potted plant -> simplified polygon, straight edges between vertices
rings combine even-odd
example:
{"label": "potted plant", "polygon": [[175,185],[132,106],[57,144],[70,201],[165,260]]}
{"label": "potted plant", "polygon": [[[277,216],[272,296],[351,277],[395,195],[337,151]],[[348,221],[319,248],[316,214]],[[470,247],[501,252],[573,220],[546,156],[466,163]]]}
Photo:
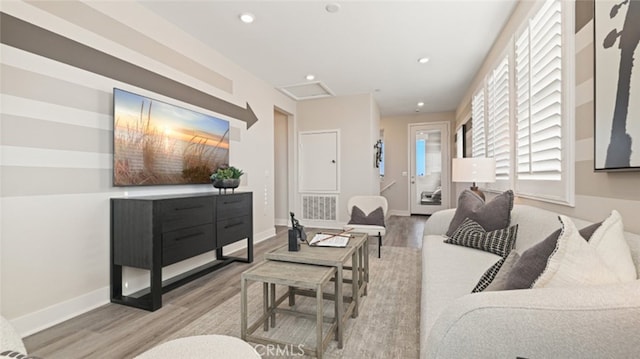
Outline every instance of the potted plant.
{"label": "potted plant", "polygon": [[233,166],[220,166],[210,177],[212,183],[215,188],[221,189],[225,189],[229,188],[234,189],[238,187],[240,183],[240,178],[244,173],[243,171]]}

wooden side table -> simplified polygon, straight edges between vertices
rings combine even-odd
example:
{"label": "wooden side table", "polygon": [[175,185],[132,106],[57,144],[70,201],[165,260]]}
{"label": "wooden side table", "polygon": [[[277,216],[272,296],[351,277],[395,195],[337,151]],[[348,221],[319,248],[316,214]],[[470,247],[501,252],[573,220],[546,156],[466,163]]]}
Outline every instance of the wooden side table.
{"label": "wooden side table", "polygon": [[[337,339],[339,348],[343,348],[344,326],[348,317],[356,318],[358,316],[360,297],[367,294],[369,275],[368,235],[364,233],[353,233],[346,247],[312,247],[302,243],[299,251],[288,251],[288,244],[265,253],[265,259],[271,261],[277,261],[306,264],[311,265],[336,267],[336,281],[340,283],[352,283],[352,297],[345,299],[342,294],[342,286],[338,286],[335,294],[324,293],[324,299],[336,300],[339,322]],[[291,295],[289,304],[293,306],[295,294],[308,296],[315,295],[315,293],[291,286],[289,291]],[[343,280],[343,273],[345,269],[352,271],[352,280]],[[351,259],[351,268],[345,265]],[[344,308],[345,301],[349,305]],[[314,236],[310,233],[309,238]]]}
{"label": "wooden side table", "polygon": [[[323,338],[323,323],[325,319],[323,315],[323,289],[336,275],[336,268],[277,261],[265,261],[242,273],[241,278],[241,339],[261,344],[273,344],[285,346],[291,345],[296,346],[301,343],[291,343],[253,335],[256,330],[262,325],[265,332],[269,330],[269,323],[275,328],[276,313],[278,306],[290,295],[286,293],[279,298],[275,298],[276,285],[292,286],[316,291],[316,348],[303,348],[305,354],[321,358],[333,334],[337,336],[338,318],[338,301],[334,301],[336,317],[330,319],[331,327]],[[249,280],[263,282],[263,314],[257,321],[249,326],[248,319],[248,311],[247,288]],[[291,310],[283,309],[278,312],[303,316],[309,316],[309,314],[297,312]],[[334,284],[337,293],[340,282],[335,279]]]}

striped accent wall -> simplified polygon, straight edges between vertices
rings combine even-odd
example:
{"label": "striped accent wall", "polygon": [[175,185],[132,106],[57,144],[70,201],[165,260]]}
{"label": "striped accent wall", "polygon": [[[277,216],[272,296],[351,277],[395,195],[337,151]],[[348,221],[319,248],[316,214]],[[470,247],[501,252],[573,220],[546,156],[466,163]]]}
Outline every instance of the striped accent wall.
{"label": "striped accent wall", "polygon": [[[233,83],[230,79],[196,61],[191,57],[179,52],[159,41],[142,33],[138,29],[134,28],[134,24],[139,23],[139,19],[128,19],[126,14],[119,14],[119,21],[89,6],[78,1],[57,2],[47,1],[27,1],[28,3],[53,15],[57,16],[93,33],[114,41],[132,51],[148,56],[172,69],[176,70],[207,83],[228,93],[232,93]],[[129,24],[125,21],[132,20]]]}
{"label": "striped accent wall", "polygon": [[[30,334],[109,302],[110,215],[109,198],[130,195],[213,192],[209,185],[137,187],[112,187],[112,160],[113,87],[119,88],[229,120],[231,128],[231,160],[252,176],[243,176],[242,189],[264,192],[264,200],[254,200],[254,243],[275,235],[271,196],[273,186],[271,150],[256,153],[255,148],[273,148],[273,136],[263,136],[273,131],[273,108],[277,107],[295,115],[295,103],[262,81],[248,75],[245,71],[135,2],[93,2],[1,1],[0,16],[27,27],[37,26],[62,39],[70,56],[60,61],[34,54],[30,47],[38,46],[48,51],[47,44],[19,43],[21,34],[3,32],[0,48],[0,260],[1,286],[0,305],[3,313],[23,336]],[[214,97],[240,105],[250,102],[260,120],[248,131],[246,123],[210,111],[204,106],[183,102],[164,94],[176,91],[188,98],[192,90],[201,94],[200,100],[209,101]],[[208,253],[165,268],[162,275],[166,279],[214,259],[216,253]],[[73,59],[74,53],[85,47],[97,50],[106,63],[96,64],[97,71],[79,66],[87,59]],[[147,271],[124,268],[129,292],[148,286],[149,278]],[[133,70],[127,75],[145,83],[143,88],[109,76],[108,72],[123,62],[132,66],[117,68]],[[246,244],[225,246],[226,254]],[[3,30],[11,24],[3,22]]]}
{"label": "striped accent wall", "polygon": [[537,201],[519,198],[516,202],[544,208],[575,217],[582,218],[592,221],[599,221],[605,218],[614,209],[618,210],[622,215],[626,230],[635,233],[640,233],[640,221],[635,220],[640,209],[640,172],[594,172],[594,73],[595,69],[593,40],[594,36],[594,0],[576,1],[575,74],[576,85],[575,136],[575,180],[576,202],[574,208]]}

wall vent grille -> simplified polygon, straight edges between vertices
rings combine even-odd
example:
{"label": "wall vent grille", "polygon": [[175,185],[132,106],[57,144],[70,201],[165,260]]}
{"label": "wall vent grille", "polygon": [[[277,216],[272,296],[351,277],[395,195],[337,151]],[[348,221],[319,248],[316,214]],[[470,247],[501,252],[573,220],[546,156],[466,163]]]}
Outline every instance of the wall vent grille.
{"label": "wall vent grille", "polygon": [[302,219],[314,220],[335,221],[337,220],[337,196],[319,195],[302,195]]}

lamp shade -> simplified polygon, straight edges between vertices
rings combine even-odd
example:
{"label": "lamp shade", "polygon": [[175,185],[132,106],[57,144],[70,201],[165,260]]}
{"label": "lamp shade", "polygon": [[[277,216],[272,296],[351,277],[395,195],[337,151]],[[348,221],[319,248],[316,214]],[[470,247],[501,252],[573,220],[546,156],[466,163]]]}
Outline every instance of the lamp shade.
{"label": "lamp shade", "polygon": [[484,183],[491,182],[495,182],[495,170],[496,166],[495,159],[489,158],[478,157],[476,158],[454,158],[452,161],[452,182],[480,182]]}

